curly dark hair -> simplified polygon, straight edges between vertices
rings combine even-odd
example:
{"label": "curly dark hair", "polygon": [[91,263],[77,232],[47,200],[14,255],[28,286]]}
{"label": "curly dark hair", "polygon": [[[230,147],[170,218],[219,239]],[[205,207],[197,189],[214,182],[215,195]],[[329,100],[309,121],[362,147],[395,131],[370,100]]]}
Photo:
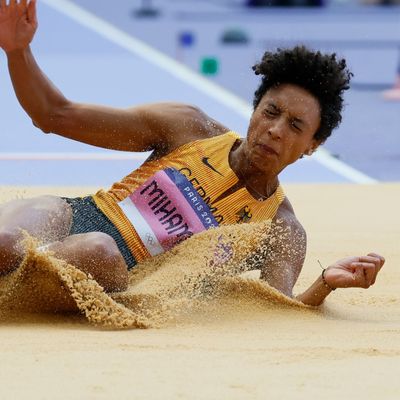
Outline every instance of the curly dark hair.
{"label": "curly dark hair", "polygon": [[255,110],[265,93],[271,88],[286,83],[298,85],[308,91],[318,99],[321,109],[321,116],[320,127],[313,137],[324,142],[331,134],[333,129],[337,128],[342,119],[341,112],[343,108],[343,92],[349,88],[350,79],[354,75],[348,70],[345,59],[337,59],[335,54],[323,54],[319,51],[313,51],[303,46],[297,46],[290,49],[279,49],[275,52],[265,52],[261,62],[252,67],[256,75],[262,75],[262,81],[255,93],[253,104]]}

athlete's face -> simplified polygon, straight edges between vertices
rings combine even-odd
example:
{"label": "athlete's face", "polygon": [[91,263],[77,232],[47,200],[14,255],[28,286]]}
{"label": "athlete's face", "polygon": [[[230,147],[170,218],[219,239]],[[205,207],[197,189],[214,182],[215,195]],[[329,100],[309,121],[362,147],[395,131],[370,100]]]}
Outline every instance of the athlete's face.
{"label": "athlete's face", "polygon": [[252,116],[248,131],[246,150],[247,157],[252,167],[260,171],[266,171],[277,174],[290,164],[294,162],[304,154],[311,154],[321,143],[313,138],[320,125],[320,106],[318,100],[306,90],[298,86],[290,84],[283,84],[277,87],[272,88],[266,92]]}

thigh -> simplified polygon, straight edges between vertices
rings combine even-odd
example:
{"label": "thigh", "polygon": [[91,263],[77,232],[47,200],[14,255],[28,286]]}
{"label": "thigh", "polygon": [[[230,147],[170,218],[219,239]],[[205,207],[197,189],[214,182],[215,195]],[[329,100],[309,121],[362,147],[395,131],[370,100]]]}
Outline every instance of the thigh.
{"label": "thigh", "polygon": [[61,198],[54,196],[42,196],[30,199],[19,199],[7,202],[0,206],[0,231],[13,232],[24,230],[33,236],[45,242],[49,242],[62,239],[68,235],[72,220],[72,211],[70,206]]}

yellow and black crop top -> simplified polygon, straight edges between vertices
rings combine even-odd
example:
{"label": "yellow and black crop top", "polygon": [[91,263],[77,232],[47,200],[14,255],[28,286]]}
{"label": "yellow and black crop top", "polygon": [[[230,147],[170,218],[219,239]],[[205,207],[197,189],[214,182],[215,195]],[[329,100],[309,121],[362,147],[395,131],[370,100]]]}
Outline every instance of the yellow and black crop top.
{"label": "yellow and black crop top", "polygon": [[285,197],[280,185],[274,194],[264,201],[257,201],[244,187],[218,200],[221,195],[238,182],[238,178],[229,165],[229,153],[239,136],[231,131],[222,135],[185,144],[160,159],[146,162],[119,182],[114,184],[108,192],[101,190],[92,197],[96,204],[115,226],[121,234],[130,250],[138,262],[166,251],[182,240],[206,229],[224,224],[232,224],[244,222],[256,222],[273,218]]}

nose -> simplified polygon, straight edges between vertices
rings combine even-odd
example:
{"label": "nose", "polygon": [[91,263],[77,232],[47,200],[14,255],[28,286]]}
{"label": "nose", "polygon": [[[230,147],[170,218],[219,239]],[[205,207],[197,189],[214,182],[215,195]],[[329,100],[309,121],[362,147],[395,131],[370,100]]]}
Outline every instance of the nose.
{"label": "nose", "polygon": [[274,139],[279,140],[282,138],[284,131],[284,119],[282,118],[278,118],[273,121],[271,121],[271,123],[268,129],[268,134]]}

